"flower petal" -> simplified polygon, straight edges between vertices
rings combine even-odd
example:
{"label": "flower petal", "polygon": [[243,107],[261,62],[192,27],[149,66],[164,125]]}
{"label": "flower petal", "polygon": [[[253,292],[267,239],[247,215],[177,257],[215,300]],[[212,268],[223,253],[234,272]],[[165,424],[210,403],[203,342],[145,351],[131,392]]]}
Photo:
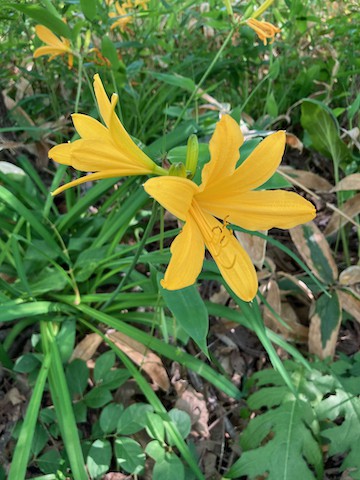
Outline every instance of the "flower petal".
{"label": "flower petal", "polygon": [[68,51],[64,48],[60,48],[49,46],[38,47],[34,52],[33,57],[36,58],[46,55],[51,55],[54,57],[60,55],[62,55]]}
{"label": "flower petal", "polygon": [[110,140],[108,129],[99,122],[93,118],[87,115],[81,114],[73,114],[72,119],[75,127],[79,135],[84,139],[88,139],[97,140],[103,142],[106,138],[106,142]]}
{"label": "flower petal", "polygon": [[284,131],[279,131],[267,137],[258,145],[244,162],[236,170],[230,177],[222,178],[212,184],[199,194],[198,199],[206,209],[205,205],[209,205],[217,202],[228,203],[229,206],[233,204],[232,198],[236,197],[237,195],[254,189],[262,185],[274,174],[280,163],[284,152],[286,135]]}
{"label": "flower petal", "polygon": [[209,162],[204,167],[202,173],[202,181],[201,190],[215,182],[219,179],[227,176],[233,173],[237,162],[239,158],[239,149],[243,142],[243,135],[237,122],[228,115],[224,115],[216,125],[214,133],[210,141],[209,146],[211,158]]}
{"label": "flower petal", "polygon": [[115,108],[118,96],[114,93],[110,102],[104,88],[98,73],[94,77],[94,88],[101,116],[108,128],[113,141],[119,148],[125,154],[134,158],[146,165],[151,171],[154,169],[155,165],[152,161],[134,142],[121,123],[115,112]]}
{"label": "flower petal", "polygon": [[211,215],[201,210],[195,200],[190,211],[193,216],[200,230],[206,245],[217,265],[223,277],[230,287],[239,297],[245,301],[250,301],[255,297],[258,287],[258,283],[255,269],[248,255],[230,230]]}
{"label": "flower petal", "polygon": [[204,241],[195,221],[190,214],[187,216],[185,225],[180,233],[173,242],[170,249],[172,254],[170,262],[165,273],[164,279],[160,282],[163,288],[171,290],[181,289],[194,284],[198,276],[201,271],[204,257],[205,249]]}
{"label": "flower petal", "polygon": [[232,197],[231,203],[228,198],[217,199],[212,203],[211,208],[206,208],[210,205],[199,204],[204,208],[215,216],[224,219],[229,222],[249,230],[266,230],[274,227],[279,228],[291,228],[299,224],[306,223],[315,217],[316,213],[315,207],[308,201],[296,193],[279,190],[267,191],[254,191],[241,194]]}
{"label": "flower petal", "polygon": [[59,48],[64,48],[65,51],[69,49],[65,48],[64,44],[51,30],[46,27],[42,25],[37,25],[35,28],[36,35],[45,43],[51,46]]}
{"label": "flower petal", "polygon": [[198,190],[198,186],[193,182],[185,178],[173,176],[165,176],[152,178],[146,181],[143,186],[146,192],[161,204],[161,205],[178,218],[185,221],[194,195]]}
{"label": "flower petal", "polygon": [[59,187],[50,194],[53,196],[57,195],[60,193],[72,187],[88,182],[103,179],[110,178],[114,178],[119,177],[124,175],[115,171],[108,171],[104,172],[98,172],[91,174],[83,176]]}

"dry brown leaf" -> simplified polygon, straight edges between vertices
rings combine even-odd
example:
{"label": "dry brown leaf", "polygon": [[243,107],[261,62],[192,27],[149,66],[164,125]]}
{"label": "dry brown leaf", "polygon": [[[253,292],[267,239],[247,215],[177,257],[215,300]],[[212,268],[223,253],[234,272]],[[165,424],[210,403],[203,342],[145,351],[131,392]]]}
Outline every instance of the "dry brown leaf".
{"label": "dry brown leaf", "polygon": [[348,176],[341,180],[336,186],[331,189],[332,192],[348,190],[360,190],[360,173],[356,173]]}
{"label": "dry brown leaf", "polygon": [[313,294],[311,290],[303,281],[298,279],[296,276],[289,274],[285,272],[279,272],[279,275],[288,279],[295,285],[303,291],[311,302],[314,298]]}
{"label": "dry brown leaf", "polygon": [[[327,283],[328,279],[324,277],[321,269],[316,266],[313,260],[309,246],[309,240],[313,244],[315,244],[325,258],[332,272],[332,280],[335,281],[338,276],[338,270],[328,243],[325,237],[313,221],[300,225],[289,230],[292,239],[299,253],[312,272],[321,280]],[[306,239],[304,235],[304,226],[311,229],[312,233],[311,238]],[[316,259],[316,253],[315,255],[315,261]]]}
{"label": "dry brown leaf", "polygon": [[287,338],[290,338],[298,342],[305,343],[308,341],[309,328],[299,323],[299,319],[293,307],[286,301],[284,301],[281,306],[282,310],[282,317],[285,322],[290,326],[291,330],[286,331]]}
{"label": "dry brown leaf", "polygon": [[192,428],[203,438],[209,438],[209,427],[208,429],[209,414],[203,394],[194,390],[192,386],[185,384],[183,380],[173,382],[176,390],[179,396],[175,403],[175,407],[188,413],[191,419]]}
{"label": "dry brown leaf", "polygon": [[95,333],[87,334],[84,339],[79,342],[76,346],[73,352],[69,361],[76,359],[81,359],[86,362],[90,360],[93,356],[99,346],[103,341],[101,336]]}
{"label": "dry brown leaf", "polygon": [[[280,290],[277,283],[274,279],[270,279],[267,283],[262,289],[264,290],[263,293],[268,303],[277,314],[281,317],[281,305]],[[279,328],[284,328],[279,322],[274,314],[264,305],[264,309],[263,313],[265,325],[277,332]]]}
{"label": "dry brown leaf", "polygon": [[302,170],[298,170],[288,166],[283,166],[278,169],[280,173],[283,172],[288,175],[296,179],[300,184],[309,189],[316,191],[326,192],[331,191],[332,185],[324,178],[314,173]]}
{"label": "dry brown leaf", "polygon": [[360,299],[350,290],[337,290],[337,293],[340,300],[341,307],[348,313],[353,316],[356,321],[360,323]]}
{"label": "dry brown leaf", "polygon": [[340,328],[341,322],[341,315],[339,315],[339,320],[336,328],[333,330],[329,339],[326,343],[325,347],[322,346],[321,329],[321,320],[318,314],[311,315],[310,323],[308,339],[309,352],[316,355],[321,359],[334,356],[338,334]]}
{"label": "dry brown leaf", "polygon": [[354,265],[347,268],[343,271],[341,273],[339,277],[339,283],[342,285],[346,285],[348,286],[353,285],[357,283],[360,283],[360,265]]}
{"label": "dry brown leaf", "polygon": [[[257,236],[242,232],[235,231],[235,235],[250,257],[255,266],[260,270],[262,269],[265,257],[266,247],[268,241]],[[267,230],[260,233],[267,234]]]}
{"label": "dry brown leaf", "polygon": [[302,153],[303,149],[303,144],[297,136],[291,133],[286,132],[286,144],[295,149],[299,150],[300,153]]}
{"label": "dry brown leaf", "polygon": [[117,347],[121,349],[134,363],[141,367],[141,369],[145,371],[154,383],[160,387],[164,392],[168,391],[170,384],[168,376],[166,371],[159,356],[157,355],[148,348],[142,344],[122,333],[114,330],[109,330],[106,335],[109,339],[115,343]]}
{"label": "dry brown leaf", "polygon": [[[360,193],[359,193],[343,204],[340,210],[346,215],[351,218],[352,218],[360,213]],[[346,224],[348,221],[348,219],[337,212],[334,212],[324,232],[325,235],[327,236],[331,235],[339,230],[339,228]]]}

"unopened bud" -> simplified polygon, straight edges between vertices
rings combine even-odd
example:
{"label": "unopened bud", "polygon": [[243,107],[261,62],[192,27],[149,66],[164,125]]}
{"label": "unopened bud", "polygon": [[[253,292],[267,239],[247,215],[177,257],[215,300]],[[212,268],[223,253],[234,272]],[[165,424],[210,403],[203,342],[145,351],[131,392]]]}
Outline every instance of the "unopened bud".
{"label": "unopened bud", "polygon": [[173,164],[172,164],[169,170],[169,174],[170,176],[174,176],[186,178],[186,170],[185,165],[181,162],[177,162]]}
{"label": "unopened bud", "polygon": [[188,174],[188,178],[192,179],[195,175],[197,167],[198,162],[199,150],[198,140],[196,134],[191,134],[188,140],[186,156],[186,162],[185,166],[187,174]]}

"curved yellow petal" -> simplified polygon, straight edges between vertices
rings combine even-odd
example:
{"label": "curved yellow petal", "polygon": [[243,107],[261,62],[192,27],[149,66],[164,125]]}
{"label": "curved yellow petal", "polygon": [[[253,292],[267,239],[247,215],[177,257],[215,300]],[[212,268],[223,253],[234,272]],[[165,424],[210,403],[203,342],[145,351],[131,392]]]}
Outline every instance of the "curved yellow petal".
{"label": "curved yellow petal", "polygon": [[161,285],[168,290],[175,290],[187,287],[195,283],[196,279],[201,271],[204,257],[205,249],[204,241],[194,219],[189,215],[183,228],[179,235],[174,240],[170,248],[172,255],[170,262],[165,273],[164,279],[161,281]]}
{"label": "curved yellow petal", "polygon": [[91,139],[101,141],[110,141],[110,136],[107,128],[105,127],[99,122],[93,118],[87,115],[81,114],[73,114],[72,119],[75,127],[79,135],[84,139]]}
{"label": "curved yellow petal", "polygon": [[54,47],[61,48],[61,47],[65,48],[64,44],[51,30],[46,27],[42,25],[37,25],[35,28],[36,35],[45,43],[49,45]]}
{"label": "curved yellow petal", "polygon": [[114,178],[119,177],[125,175],[121,173],[120,174],[116,171],[107,171],[105,172],[98,172],[86,175],[79,178],[70,182],[59,187],[50,194],[53,196],[55,196],[68,189],[81,184],[92,181],[109,178]]}
{"label": "curved yellow petal", "polygon": [[58,163],[66,165],[72,165],[72,149],[74,145],[76,142],[71,143],[69,141],[68,143],[60,144],[55,146],[50,149],[47,156]]}
{"label": "curved yellow petal", "polygon": [[121,151],[131,157],[136,161],[143,163],[144,167],[148,167],[152,172],[156,164],[134,143],[134,142],[121,123],[115,112],[115,108],[118,96],[114,93],[110,102],[104,88],[99,75],[97,73],[94,77],[94,88],[101,116],[109,129],[110,134],[114,143],[116,143]]}
{"label": "curved yellow petal", "polygon": [[194,200],[190,213],[194,217],[207,247],[216,263],[223,277],[235,294],[245,301],[251,301],[255,297],[258,287],[258,283],[255,269],[248,255],[230,230],[211,215],[203,211]]}
{"label": "curved yellow petal", "polygon": [[201,190],[208,187],[213,183],[217,181],[221,178],[225,177],[233,173],[237,162],[239,158],[239,149],[243,142],[243,135],[237,122],[228,115],[224,115],[216,125],[214,133],[210,141],[209,146],[211,159],[204,167],[202,173],[202,181]]}
{"label": "curved yellow petal", "polygon": [[161,205],[178,218],[185,221],[194,195],[198,190],[198,186],[193,182],[185,178],[172,176],[165,176],[152,178],[146,181],[143,186],[146,192],[161,204]]}
{"label": "curved yellow petal", "polygon": [[214,181],[210,186],[205,188],[199,195],[198,199],[205,208],[208,209],[205,205],[221,202],[230,206],[235,202],[231,199],[238,195],[254,189],[262,185],[274,174],[280,163],[284,152],[286,135],[284,131],[279,131],[267,137],[260,143],[243,163],[236,170],[231,176]]}
{"label": "curved yellow petal", "polygon": [[266,230],[274,227],[287,229],[309,221],[315,217],[316,213],[315,207],[308,201],[296,193],[279,190],[270,191],[255,191],[249,192],[232,197],[232,202],[227,198],[220,199],[209,205],[200,204],[200,206],[219,218],[225,218],[227,222],[234,224],[249,230]]}
{"label": "curved yellow petal", "polygon": [[44,46],[37,48],[34,52],[33,57],[36,58],[46,55],[51,55],[54,57],[59,55],[63,55],[67,51],[65,49],[52,47],[53,46]]}

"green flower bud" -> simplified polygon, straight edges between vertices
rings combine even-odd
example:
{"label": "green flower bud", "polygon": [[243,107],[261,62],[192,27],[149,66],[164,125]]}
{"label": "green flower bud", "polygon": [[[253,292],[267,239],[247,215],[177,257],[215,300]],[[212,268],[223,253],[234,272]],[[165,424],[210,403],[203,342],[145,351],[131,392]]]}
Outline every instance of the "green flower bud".
{"label": "green flower bud", "polygon": [[192,179],[195,175],[197,167],[198,162],[199,148],[197,136],[193,134],[189,137],[187,145],[186,162],[185,166],[188,178]]}
{"label": "green flower bud", "polygon": [[172,164],[169,170],[169,174],[170,176],[174,176],[186,178],[186,170],[185,166],[182,162],[179,162]]}

